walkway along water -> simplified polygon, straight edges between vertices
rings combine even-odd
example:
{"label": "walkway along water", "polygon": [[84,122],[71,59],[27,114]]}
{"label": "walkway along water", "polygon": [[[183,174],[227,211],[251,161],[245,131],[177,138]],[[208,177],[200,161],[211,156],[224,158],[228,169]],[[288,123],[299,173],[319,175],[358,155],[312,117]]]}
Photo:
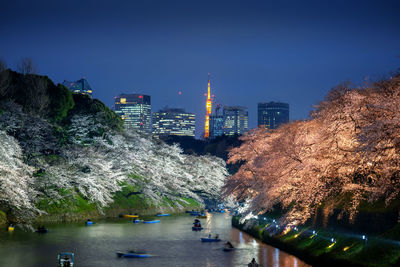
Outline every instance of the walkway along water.
{"label": "walkway along water", "polygon": [[[58,252],[69,251],[75,253],[75,266],[97,266],[174,266],[205,266],[209,267],[220,266],[246,266],[254,256],[261,266],[277,266],[302,267],[308,265],[295,257],[270,246],[261,243],[252,237],[236,229],[231,226],[231,217],[227,214],[210,214],[207,219],[201,219],[204,230],[200,232],[191,231],[193,217],[186,215],[162,217],[159,224],[135,224],[129,219],[118,219],[99,221],[91,226],[86,226],[82,223],[60,224],[48,225],[49,234],[27,233],[18,228],[12,233],[0,232],[0,266],[14,267],[21,266],[56,266]],[[117,258],[116,251],[126,252],[128,249],[153,255],[153,257],[141,259],[136,258]],[[210,234],[218,234],[223,241],[215,243],[201,243],[200,238]],[[223,252],[223,243],[229,240],[237,249],[227,252]]]}

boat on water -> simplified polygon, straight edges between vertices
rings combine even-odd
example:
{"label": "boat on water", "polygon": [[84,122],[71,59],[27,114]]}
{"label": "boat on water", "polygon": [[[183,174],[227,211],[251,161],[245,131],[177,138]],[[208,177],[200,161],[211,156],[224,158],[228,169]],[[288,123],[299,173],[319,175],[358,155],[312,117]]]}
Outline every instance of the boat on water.
{"label": "boat on water", "polygon": [[15,227],[11,225],[7,227],[7,231],[9,232],[13,232],[15,229]]}
{"label": "boat on water", "polygon": [[95,223],[89,219],[85,222],[86,226],[92,225]]}
{"label": "boat on water", "polygon": [[201,241],[204,242],[218,242],[222,240],[218,238],[217,238],[201,238]]}
{"label": "boat on water", "polygon": [[58,258],[58,266],[61,267],[72,267],[74,264],[74,253],[70,252],[61,252],[63,253],[59,253]]}
{"label": "boat on water", "polygon": [[161,221],[159,220],[152,220],[150,221],[143,221],[143,223],[147,224],[158,223]]}
{"label": "boat on water", "polygon": [[137,219],[136,219],[132,221],[134,222],[132,223],[138,223],[143,222],[141,220]]}
{"label": "boat on water", "polygon": [[118,252],[116,253],[118,257],[131,258],[147,258],[151,256],[152,255],[146,254],[142,254],[131,252],[126,253]]}
{"label": "boat on water", "polygon": [[37,228],[36,232],[39,233],[48,233],[48,229],[43,226],[41,226]]}
{"label": "boat on water", "polygon": [[126,214],[122,216],[125,218],[137,218],[140,216],[136,215]]}
{"label": "boat on water", "polygon": [[156,216],[160,217],[169,216],[171,215],[169,214],[157,214]]}
{"label": "boat on water", "polygon": [[228,247],[224,247],[223,250],[223,251],[228,252],[232,251],[236,248],[232,247],[233,248]]}
{"label": "boat on water", "polygon": [[203,230],[203,227],[199,227],[193,226],[192,229],[192,231],[199,231]]}

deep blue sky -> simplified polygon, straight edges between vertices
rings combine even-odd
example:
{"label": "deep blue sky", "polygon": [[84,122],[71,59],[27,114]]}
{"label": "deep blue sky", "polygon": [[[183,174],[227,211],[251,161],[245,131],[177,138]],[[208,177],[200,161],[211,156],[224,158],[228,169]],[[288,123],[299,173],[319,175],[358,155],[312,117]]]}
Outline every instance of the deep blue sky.
{"label": "deep blue sky", "polygon": [[261,1],[257,0],[229,1],[160,0],[126,1],[9,1],[2,0],[0,4],[0,57],[13,69],[21,57],[30,56],[37,65],[40,74],[47,75],[56,82],[75,80],[85,76],[94,90],[94,96],[112,107],[114,95],[133,92],[151,95],[153,112],[167,104],[171,107],[181,107],[197,114],[197,137],[202,133],[205,113],[205,94],[207,87],[207,73],[211,72],[212,92],[222,105],[243,105],[249,108],[249,127],[257,127],[257,102],[281,101],[290,103],[290,119],[306,119],[312,106],[322,100],[331,87],[349,79],[357,83],[365,77],[379,77],[400,67],[400,1],[377,0],[373,1]]}

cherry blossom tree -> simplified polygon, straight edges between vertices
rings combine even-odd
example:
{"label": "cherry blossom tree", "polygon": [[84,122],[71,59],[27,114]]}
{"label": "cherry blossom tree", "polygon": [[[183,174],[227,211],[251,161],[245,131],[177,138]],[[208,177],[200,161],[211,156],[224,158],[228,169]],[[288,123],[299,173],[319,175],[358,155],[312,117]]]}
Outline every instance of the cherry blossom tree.
{"label": "cherry blossom tree", "polygon": [[272,210],[277,204],[287,211],[283,219],[292,224],[303,223],[312,216],[319,205],[324,204],[339,195],[348,194],[350,199],[345,208],[352,219],[356,213],[358,205],[364,200],[371,202],[384,197],[388,203],[399,194],[398,168],[400,163],[399,152],[399,124],[400,112],[398,108],[400,101],[400,93],[399,76],[381,82],[363,85],[355,88],[346,83],[334,88],[328,95],[325,100],[320,102],[312,113],[310,120],[291,122],[275,130],[266,131],[262,129],[258,129],[241,138],[245,142],[230,152],[228,163],[244,162],[237,173],[229,178],[224,188],[225,195],[233,195],[239,200],[246,200],[248,213],[261,213]]}
{"label": "cherry blossom tree", "polygon": [[33,213],[37,211],[33,203],[37,193],[33,188],[34,181],[32,175],[33,168],[24,163],[22,157],[22,151],[17,141],[12,137],[8,135],[3,131],[0,131],[0,144],[1,142],[0,151],[0,207],[5,207],[15,219],[23,219],[27,217],[31,217]]}

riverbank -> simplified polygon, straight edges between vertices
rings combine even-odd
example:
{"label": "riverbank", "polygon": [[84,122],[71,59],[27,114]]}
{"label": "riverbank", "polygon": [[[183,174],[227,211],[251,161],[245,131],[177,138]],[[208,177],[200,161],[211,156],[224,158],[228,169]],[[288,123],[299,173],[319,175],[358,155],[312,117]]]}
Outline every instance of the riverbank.
{"label": "riverbank", "polygon": [[[26,222],[32,224],[40,224],[66,222],[86,221],[89,218],[93,220],[112,218],[117,218],[123,214],[137,214],[141,216],[152,216],[158,213],[165,213],[176,214],[183,213],[187,210],[199,210],[204,209],[204,204],[189,198],[177,198],[173,200],[164,197],[160,203],[154,203],[140,194],[129,194],[130,191],[123,190],[115,193],[113,202],[107,207],[101,209],[86,199],[79,195],[75,195],[74,198],[67,198],[57,201],[53,201],[49,199],[45,199],[37,203],[38,208],[46,212]],[[9,224],[15,224],[14,218],[6,215],[6,213],[0,210],[0,226],[5,226]]]}
{"label": "riverbank", "polygon": [[232,225],[237,228],[249,234],[263,242],[278,248],[291,254],[314,266],[400,266],[400,242],[382,238],[378,236],[373,237],[346,233],[339,233],[308,227],[300,227],[290,231],[286,231],[274,221],[266,219],[265,222],[260,222],[258,219],[248,220],[244,223],[240,223],[239,217],[235,216],[232,219]]}

